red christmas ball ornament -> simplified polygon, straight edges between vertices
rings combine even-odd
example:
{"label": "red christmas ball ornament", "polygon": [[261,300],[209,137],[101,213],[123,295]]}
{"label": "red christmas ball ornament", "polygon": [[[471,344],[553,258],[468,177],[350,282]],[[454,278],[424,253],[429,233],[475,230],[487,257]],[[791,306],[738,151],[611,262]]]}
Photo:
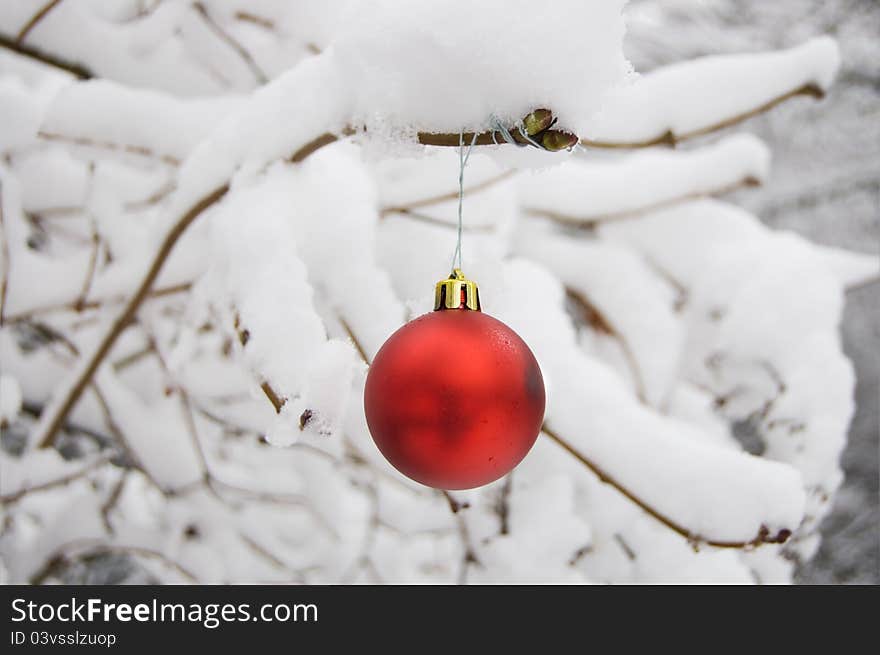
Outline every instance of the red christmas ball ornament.
{"label": "red christmas ball ornament", "polygon": [[473,488],[487,484],[509,473],[531,449],[542,426],[545,406],[545,389],[539,365],[529,347],[511,328],[481,311],[477,286],[456,269],[449,278],[436,283],[435,310],[408,323],[395,332],[380,349],[370,367],[365,386],[364,403],[368,427],[378,448],[393,466],[413,480],[432,487],[451,490]]}

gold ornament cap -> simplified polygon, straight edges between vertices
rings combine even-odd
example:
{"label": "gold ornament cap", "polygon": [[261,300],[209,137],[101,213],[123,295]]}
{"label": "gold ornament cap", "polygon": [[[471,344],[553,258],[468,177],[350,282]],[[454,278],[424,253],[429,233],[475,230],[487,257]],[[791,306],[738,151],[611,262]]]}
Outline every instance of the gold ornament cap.
{"label": "gold ornament cap", "polygon": [[475,281],[467,279],[459,268],[455,268],[449,277],[436,283],[435,288],[435,295],[434,310],[466,308],[475,311],[481,311],[480,305],[478,287]]}

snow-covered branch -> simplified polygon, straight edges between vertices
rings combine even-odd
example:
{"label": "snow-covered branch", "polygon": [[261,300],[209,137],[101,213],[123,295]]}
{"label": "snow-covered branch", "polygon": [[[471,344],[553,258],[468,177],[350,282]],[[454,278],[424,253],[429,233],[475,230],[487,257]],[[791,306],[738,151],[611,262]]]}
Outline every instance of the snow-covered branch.
{"label": "snow-covered branch", "polygon": [[[638,217],[662,209],[703,197],[721,195],[740,188],[760,185],[766,177],[769,167],[769,151],[760,141],[748,135],[738,135],[701,149],[675,152],[647,151],[621,161],[599,162],[572,160],[555,169],[525,178],[521,184],[525,211],[563,223],[583,227],[595,227],[598,223]],[[633,185],[632,180],[639,180],[639,185]]]}
{"label": "snow-covered branch", "polygon": [[206,209],[221,199],[228,190],[228,185],[221,185],[206,195],[181,216],[179,220],[173,224],[152,260],[151,264],[136,290],[126,303],[122,311],[115,319],[92,353],[85,355],[79,371],[75,375],[72,382],[55,402],[47,408],[41,420],[36,443],[43,448],[51,446],[61,425],[86,388],[102,362],[109,353],[116,340],[132,320],[141,304],[149,293],[156,278],[178,239],[192,222]]}
{"label": "snow-covered branch", "polygon": [[673,65],[647,74],[611,95],[591,131],[582,137],[582,143],[588,147],[607,148],[639,148],[657,145],[671,145],[734,125],[766,111],[791,98],[802,95],[821,98],[832,82],[839,66],[839,55],[836,43],[827,37],[812,40],[789,50],[769,53],[713,56]]}
{"label": "snow-covered branch", "polygon": [[774,535],[770,533],[766,526],[762,524],[756,536],[748,541],[718,541],[709,536],[701,535],[690,531],[687,527],[680,525],[651,506],[604,471],[581,452],[575,448],[552,429],[546,425],[542,429],[543,433],[586,467],[603,483],[611,486],[646,513],[669,529],[685,538],[695,549],[704,544],[716,548],[735,548],[742,549],[759,546],[765,544],[774,544],[785,543],[792,533],[792,529],[782,528]]}

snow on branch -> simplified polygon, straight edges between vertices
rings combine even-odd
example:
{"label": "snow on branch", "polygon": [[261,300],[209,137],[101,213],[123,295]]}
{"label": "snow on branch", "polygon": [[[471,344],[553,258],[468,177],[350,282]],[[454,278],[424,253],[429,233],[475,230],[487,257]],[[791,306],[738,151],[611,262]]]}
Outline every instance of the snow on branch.
{"label": "snow on branch", "polygon": [[[66,485],[82,478],[107,464],[112,459],[113,453],[99,455],[84,465],[78,462],[72,463],[63,462],[56,451],[38,451],[27,455],[39,461],[29,461],[27,466],[12,466],[13,462],[4,455],[0,460],[3,464],[4,473],[0,495],[0,500],[5,504],[11,504],[28,495]],[[38,480],[28,479],[23,480],[19,479],[22,474],[31,474],[39,473],[42,478]]]}
{"label": "snow on branch", "polygon": [[203,3],[197,1],[192,4],[194,9],[204,21],[207,26],[222,40],[226,43],[233,49],[252,72],[257,82],[261,84],[265,83],[269,80],[249,51],[223,28],[212,16]]}
{"label": "snow on branch", "polygon": [[113,320],[109,329],[91,352],[84,354],[78,366],[60,392],[44,412],[36,431],[36,443],[43,448],[51,446],[58,431],[68,414],[77,402],[92,378],[118,338],[134,317],[137,310],[152,288],[153,283],[180,235],[201,213],[204,209],[218,201],[229,189],[224,184],[208,194],[183,214],[168,232],[150,266],[137,289],[127,302],[119,315]]}
{"label": "snow on branch", "polygon": [[877,283],[880,278],[880,261],[879,257],[849,251],[837,248],[823,246],[818,248],[819,253],[824,259],[847,290],[854,289],[871,284]]}
{"label": "snow on branch", "polygon": [[[716,548],[727,548],[744,549],[765,544],[784,543],[791,536],[792,530],[787,528],[781,528],[773,535],[765,524],[761,524],[756,535],[749,540],[728,540],[722,541],[696,533],[686,526],[663,514],[607,473],[546,424],[542,429],[542,433],[587,467],[602,483],[608,484],[664,526],[683,537],[695,548],[706,545]],[[629,555],[633,560],[636,556],[630,552]]]}
{"label": "snow on branch", "polygon": [[634,148],[665,144],[670,145],[733,125],[765,111],[794,96],[803,95],[821,98],[832,82],[839,66],[840,57],[837,45],[830,37],[820,37],[785,51],[707,57],[666,67],[644,75],[631,85],[612,92],[591,129],[583,132],[581,141],[584,146],[602,148]]}
{"label": "snow on branch", "polygon": [[[650,214],[640,219],[603,225],[599,229],[602,238],[620,244],[627,243],[670,273],[687,290],[692,328],[697,336],[685,351],[684,364],[690,378],[713,395],[716,409],[731,420],[746,421],[759,435],[764,453],[799,468],[808,489],[808,522],[800,530],[805,540],[828,510],[830,493],[841,481],[836,457],[822,458],[821,452],[838,452],[852,411],[852,369],[844,357],[834,326],[839,318],[846,283],[877,270],[876,258],[817,248],[795,234],[773,232],[747,212],[719,201],[705,200]],[[822,360],[823,376],[813,378],[805,371]],[[686,243],[673,235],[688,234]],[[786,301],[770,301],[781,293]]]}
{"label": "snow on branch", "polygon": [[678,374],[679,362],[684,342],[685,332],[677,314],[678,290],[657,274],[647,262],[636,254],[608,243],[567,238],[554,231],[538,225],[524,228],[516,244],[516,251],[543,265],[565,285],[569,297],[580,309],[593,329],[596,346],[603,346],[608,338],[616,341],[618,348],[612,347],[609,356],[623,362],[626,376],[640,400],[654,407],[663,407],[667,401],[672,385]]}
{"label": "snow on branch", "polygon": [[[541,106],[554,110],[561,128],[577,134],[601,104],[604,93],[624,78],[628,67],[622,52],[624,29],[621,0],[591,0],[587,2],[560,1],[537,21],[534,4],[521,0],[470,2],[455,0],[441,4],[423,0],[404,3],[383,0],[369,5],[358,4],[340,31],[335,50],[341,66],[359,88],[354,107],[354,122],[386,137],[404,132],[447,133],[454,136],[454,143],[440,138],[433,145],[458,145],[458,133],[486,127],[493,114],[507,126]],[[561,34],[557,18],[563,15],[569,24],[578,26],[578,34]],[[401,53],[413,53],[409,59]]]}
{"label": "snow on branch", "polygon": [[93,80],[88,82],[66,86],[55,98],[43,120],[40,131],[42,138],[70,141],[75,144],[152,155],[177,165],[214,129],[221,120],[243,104],[243,99],[232,97],[206,98],[181,98],[153,90],[132,88],[107,80]]}
{"label": "snow on branch", "polygon": [[164,491],[173,491],[198,482],[204,475],[198,452],[186,431],[186,427],[180,417],[182,410],[176,398],[168,397],[154,401],[149,406],[143,403],[107,370],[99,380],[103,400],[113,418],[117,430],[124,435],[125,442],[131,450],[144,473]]}
{"label": "snow on branch", "polygon": [[758,139],[748,135],[737,135],[695,151],[647,151],[623,160],[608,162],[572,159],[555,168],[522,178],[519,186],[525,211],[568,224],[589,227],[601,222],[625,219],[701,197],[723,194],[744,186],[754,186],[762,183],[768,173],[769,151]]}
{"label": "snow on branch", "polygon": [[[23,40],[7,34],[0,37],[0,46],[82,79],[103,78],[131,83],[137,86],[149,86],[188,95],[214,92],[232,87],[244,89],[253,87],[253,76],[238,54],[206,27],[202,28],[202,34],[194,34],[188,19],[199,14],[186,3],[163,2],[153,11],[121,23],[107,20],[100,9],[75,2],[60,2],[44,15],[23,15],[17,3],[5,3],[0,10],[0,17],[5,25],[20,24],[19,34],[25,32]],[[180,57],[181,47],[188,43],[210,50],[212,41],[217,59],[229,63],[232,71],[241,66],[240,75],[224,76],[209,63]]]}
{"label": "snow on branch", "polygon": [[[528,308],[505,308],[504,317],[527,335],[550,387],[546,425],[576,452],[586,453],[595,466],[638,499],[647,499],[653,509],[699,540],[742,546],[757,541],[783,540],[799,526],[804,512],[805,495],[800,474],[791,466],[755,457],[735,450],[716,447],[704,441],[684,423],[665,416],[640,403],[612,369],[580,350],[571,327],[547,317],[557,313],[563,301],[563,290],[553,278],[532,264],[517,262],[511,265],[507,274],[529,282],[532,300]],[[654,317],[654,313],[635,300],[633,306]]]}
{"label": "snow on branch", "polygon": [[[77,297],[66,302],[23,309],[5,316],[4,320],[9,323],[27,321],[48,314],[58,312],[75,312],[79,313],[108,307],[126,302],[126,297],[122,295],[98,298],[87,298]],[[163,287],[158,287],[151,290],[147,295],[148,299],[162,298],[167,296],[189,292],[191,288],[191,283],[182,283]]]}

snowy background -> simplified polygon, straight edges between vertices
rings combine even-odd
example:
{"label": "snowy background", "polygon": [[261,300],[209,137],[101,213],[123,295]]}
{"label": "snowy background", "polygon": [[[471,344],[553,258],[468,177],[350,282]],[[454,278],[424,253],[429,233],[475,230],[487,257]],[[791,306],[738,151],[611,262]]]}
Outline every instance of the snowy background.
{"label": "snowy background", "polygon": [[[736,194],[736,202],[755,212],[768,225],[793,230],[816,241],[876,255],[880,238],[880,76],[876,62],[880,59],[880,5],[872,0],[824,2],[805,0],[766,3],[759,0],[728,0],[701,2],[661,2],[637,1],[630,4],[628,54],[638,70],[710,52],[793,45],[809,35],[824,33],[837,37],[842,51],[842,67],[833,91],[821,105],[802,104],[784,106],[749,123],[749,130],[772,144],[774,165],[768,182],[758,193],[747,191]],[[798,571],[798,582],[880,584],[880,494],[878,490],[880,369],[877,352],[880,286],[875,284],[849,292],[842,324],[844,348],[855,364],[857,377],[857,407],[842,460],[847,479],[835,500],[835,507],[823,526],[823,543],[816,558]]]}
{"label": "snowy background", "polygon": [[[0,296],[1,579],[13,581],[326,582],[878,582],[877,238],[878,234],[877,3],[634,1],[623,1],[491,2],[308,2],[17,0],[0,6],[0,214],[3,230]],[[432,286],[452,256],[459,130],[479,132],[466,176],[464,271],[480,282],[485,309],[513,326],[535,350],[548,386],[548,413],[539,443],[513,475],[482,489],[444,494],[408,482],[378,456],[364,424],[361,397],[365,367],[384,339],[403,321],[430,308]],[[559,123],[533,131],[536,146],[489,145],[536,107],[551,107]],[[567,141],[578,133],[583,148],[552,153]]]}

